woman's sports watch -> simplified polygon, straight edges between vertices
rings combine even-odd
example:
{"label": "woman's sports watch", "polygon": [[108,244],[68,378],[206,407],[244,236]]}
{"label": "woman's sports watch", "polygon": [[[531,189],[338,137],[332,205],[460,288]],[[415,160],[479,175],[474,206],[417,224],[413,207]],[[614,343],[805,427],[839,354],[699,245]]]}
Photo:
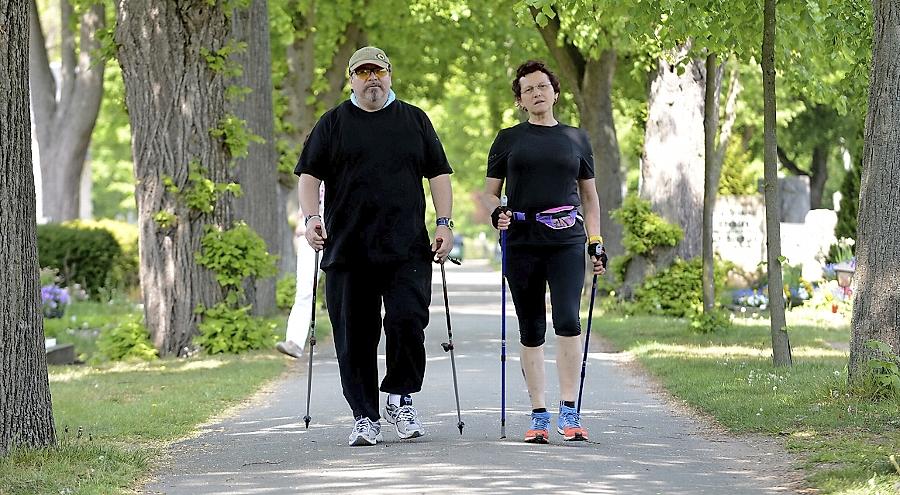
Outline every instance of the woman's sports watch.
{"label": "woman's sports watch", "polygon": [[453,230],[454,226],[453,220],[451,218],[447,217],[438,217],[436,220],[436,226],[446,226],[451,230]]}

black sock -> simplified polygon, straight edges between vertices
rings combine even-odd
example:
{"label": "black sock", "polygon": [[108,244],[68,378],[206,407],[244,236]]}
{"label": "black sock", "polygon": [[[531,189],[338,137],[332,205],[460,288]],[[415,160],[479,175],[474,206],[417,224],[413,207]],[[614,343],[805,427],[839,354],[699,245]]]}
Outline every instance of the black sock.
{"label": "black sock", "polygon": [[565,401],[561,402],[567,407],[574,408],[575,406],[575,402],[573,401]]}
{"label": "black sock", "polygon": [[537,408],[532,410],[533,413],[545,413],[547,412],[546,408]]}
{"label": "black sock", "polygon": [[410,395],[406,394],[401,396],[400,400],[400,404],[401,406],[408,405],[412,406],[412,399]]}

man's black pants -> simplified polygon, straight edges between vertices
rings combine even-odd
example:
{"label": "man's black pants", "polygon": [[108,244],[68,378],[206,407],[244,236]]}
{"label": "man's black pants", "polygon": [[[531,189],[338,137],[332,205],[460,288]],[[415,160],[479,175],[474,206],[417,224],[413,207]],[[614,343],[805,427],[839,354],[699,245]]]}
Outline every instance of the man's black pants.
{"label": "man's black pants", "polygon": [[386,373],[380,387],[383,392],[398,394],[410,394],[421,390],[425,371],[424,328],[428,325],[431,293],[431,272],[430,259],[381,264],[373,264],[357,267],[333,267],[326,270],[326,298],[331,322],[344,395],[355,417],[365,416],[374,421],[380,419],[377,353],[382,328],[381,309],[383,301],[385,314],[383,322],[386,344]]}

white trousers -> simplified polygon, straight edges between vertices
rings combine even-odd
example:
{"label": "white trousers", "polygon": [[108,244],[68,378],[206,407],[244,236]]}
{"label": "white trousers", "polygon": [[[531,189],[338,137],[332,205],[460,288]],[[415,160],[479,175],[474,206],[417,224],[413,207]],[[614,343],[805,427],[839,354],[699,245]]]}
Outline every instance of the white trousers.
{"label": "white trousers", "polygon": [[287,323],[286,340],[291,341],[303,349],[308,338],[309,328],[312,312],[314,274],[317,268],[315,264],[315,252],[303,236],[296,238],[295,247],[297,254],[296,289],[295,299]]}

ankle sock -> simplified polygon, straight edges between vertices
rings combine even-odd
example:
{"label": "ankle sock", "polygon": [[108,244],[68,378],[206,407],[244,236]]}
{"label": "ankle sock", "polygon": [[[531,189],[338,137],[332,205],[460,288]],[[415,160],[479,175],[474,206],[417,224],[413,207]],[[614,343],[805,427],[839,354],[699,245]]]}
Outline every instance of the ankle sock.
{"label": "ankle sock", "polygon": [[412,397],[408,394],[401,395],[399,394],[388,394],[388,404],[398,407],[402,405],[412,405]]}
{"label": "ankle sock", "polygon": [[544,408],[536,408],[531,411],[534,413],[546,413],[548,409]]}
{"label": "ankle sock", "polygon": [[562,404],[566,406],[567,407],[574,408],[575,406],[575,402],[573,401],[562,401]]}

